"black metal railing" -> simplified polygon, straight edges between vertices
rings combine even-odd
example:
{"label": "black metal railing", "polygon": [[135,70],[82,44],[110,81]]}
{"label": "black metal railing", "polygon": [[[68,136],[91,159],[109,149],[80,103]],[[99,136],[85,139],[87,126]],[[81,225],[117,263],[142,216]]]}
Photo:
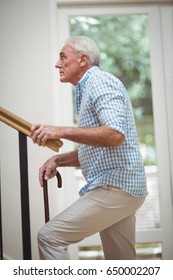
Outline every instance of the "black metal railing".
{"label": "black metal railing", "polygon": [[20,173],[20,182],[21,190],[20,188],[21,200],[21,208],[22,228],[22,238],[23,258],[24,260],[28,260],[32,259],[31,254],[31,244],[30,223],[30,219],[29,198],[29,193],[28,172],[28,163],[27,142],[27,136],[19,131],[19,153]]}

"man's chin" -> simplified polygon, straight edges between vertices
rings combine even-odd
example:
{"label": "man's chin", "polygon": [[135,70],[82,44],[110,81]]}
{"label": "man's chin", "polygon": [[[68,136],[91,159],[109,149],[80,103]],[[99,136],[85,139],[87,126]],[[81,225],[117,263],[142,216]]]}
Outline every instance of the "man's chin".
{"label": "man's chin", "polygon": [[65,83],[69,82],[65,79],[66,78],[61,77],[60,78],[60,82]]}

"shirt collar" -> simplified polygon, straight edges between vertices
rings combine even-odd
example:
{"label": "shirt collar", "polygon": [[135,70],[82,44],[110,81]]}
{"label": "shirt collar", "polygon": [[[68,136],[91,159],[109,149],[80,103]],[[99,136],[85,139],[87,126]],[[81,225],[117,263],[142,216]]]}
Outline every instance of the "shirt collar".
{"label": "shirt collar", "polygon": [[79,80],[77,85],[76,86],[76,104],[77,114],[79,114],[81,102],[83,93],[85,86],[85,84],[92,72],[93,73],[96,69],[100,69],[99,68],[98,66],[92,66],[91,68],[87,70],[87,71],[80,80]]}
{"label": "shirt collar", "polygon": [[79,80],[77,85],[76,86],[76,87],[80,87],[84,86],[84,85],[88,79],[92,72],[99,68],[98,66],[92,66],[92,67],[87,70],[87,71],[80,80]]}

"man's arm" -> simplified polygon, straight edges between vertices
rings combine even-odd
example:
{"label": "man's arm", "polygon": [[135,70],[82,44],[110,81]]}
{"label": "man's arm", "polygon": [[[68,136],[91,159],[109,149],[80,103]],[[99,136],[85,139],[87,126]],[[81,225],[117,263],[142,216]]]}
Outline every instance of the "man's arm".
{"label": "man's arm", "polygon": [[120,146],[124,141],[124,135],[123,135],[109,126],[100,126],[100,127],[80,128],[73,127],[65,128],[64,131],[64,138],[72,141],[92,146],[101,147]]}
{"label": "man's arm", "polygon": [[76,150],[74,151],[62,154],[56,155],[55,161],[58,168],[59,167],[68,167],[66,166],[70,167],[71,166],[76,167],[80,166],[79,160],[78,157],[78,151]]}
{"label": "man's arm", "polygon": [[32,136],[33,142],[38,144],[44,146],[47,140],[50,139],[66,139],[75,142],[92,146],[101,147],[119,146],[123,144],[124,140],[124,135],[120,133],[112,128],[108,126],[92,127],[87,128],[77,127],[60,127],[47,125],[43,125],[37,124],[39,125],[34,125],[31,130],[32,132]]}

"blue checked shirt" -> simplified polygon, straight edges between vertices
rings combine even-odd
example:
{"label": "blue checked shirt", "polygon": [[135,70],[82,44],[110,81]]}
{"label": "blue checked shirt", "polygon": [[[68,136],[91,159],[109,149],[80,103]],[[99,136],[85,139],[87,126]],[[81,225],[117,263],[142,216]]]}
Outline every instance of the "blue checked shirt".
{"label": "blue checked shirt", "polygon": [[96,147],[83,144],[79,144],[78,149],[78,155],[82,173],[86,181],[86,185],[81,188],[79,192],[81,196],[87,192],[99,186],[114,186],[122,189],[133,196],[147,196],[146,177],[142,157],[140,151],[133,113],[132,107],[126,90],[121,81],[109,73],[102,71],[96,66],[92,66],[79,81],[76,87],[76,104],[78,119],[78,127],[96,127],[106,125],[125,135],[125,141],[121,146],[115,147]]}

